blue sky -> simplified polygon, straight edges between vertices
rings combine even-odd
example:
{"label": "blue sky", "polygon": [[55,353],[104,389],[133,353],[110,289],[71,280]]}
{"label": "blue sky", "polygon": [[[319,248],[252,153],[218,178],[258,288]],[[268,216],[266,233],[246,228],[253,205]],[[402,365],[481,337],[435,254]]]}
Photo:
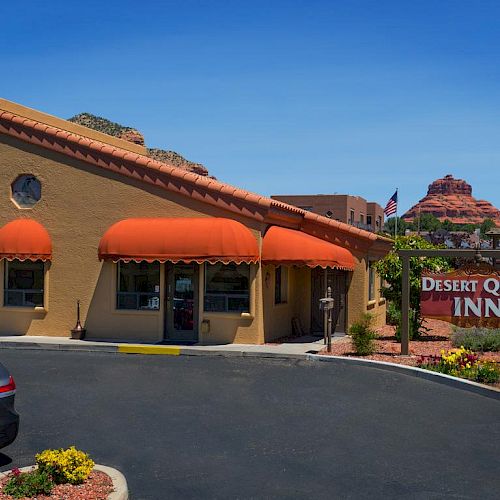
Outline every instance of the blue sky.
{"label": "blue sky", "polygon": [[298,1],[125,1],[38,1],[0,2],[0,96],[66,118],[84,110],[141,130],[149,146],[175,150],[193,161],[201,162],[219,179],[262,194],[354,193],[384,205],[397,186],[400,192],[400,213],[424,196],[429,182],[448,173],[472,183],[474,195],[500,205],[500,3],[496,0]]}

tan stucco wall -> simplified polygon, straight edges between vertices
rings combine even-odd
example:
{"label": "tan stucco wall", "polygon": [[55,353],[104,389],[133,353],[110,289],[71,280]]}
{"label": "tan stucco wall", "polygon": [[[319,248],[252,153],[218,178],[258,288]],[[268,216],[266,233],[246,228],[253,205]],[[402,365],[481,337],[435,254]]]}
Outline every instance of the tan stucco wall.
{"label": "tan stucco wall", "polygon": [[386,324],[386,302],[381,293],[381,279],[377,272],[375,275],[375,298],[368,302],[368,281],[369,277],[368,270],[368,262],[371,261],[375,262],[381,257],[368,255],[366,262],[367,297],[366,311],[373,315],[373,323],[375,327],[380,327]]}
{"label": "tan stucco wall", "polygon": [[[3,307],[3,293],[0,293],[0,334],[67,336],[75,323],[75,303],[80,298],[82,306],[82,319],[90,338],[157,341],[164,336],[164,265],[161,272],[161,311],[115,311],[116,265],[100,262],[97,257],[97,248],[101,237],[112,224],[128,217],[176,217],[215,216],[236,219],[250,228],[260,245],[265,224],[120,175],[5,136],[0,136],[0,226],[19,218],[31,218],[43,224],[51,236],[53,244],[53,260],[47,264],[46,281],[46,307],[40,310]],[[292,317],[299,318],[304,331],[310,331],[311,309],[311,269],[290,267],[288,304],[274,305],[274,266],[267,266],[262,271],[259,265],[251,265],[250,314],[203,313],[203,265],[200,270],[200,289],[199,340],[204,343],[259,343],[292,334]],[[357,262],[355,272],[350,274],[347,303],[347,321],[349,325],[367,311],[374,313],[376,325],[385,323],[385,303],[380,299],[377,285],[377,301],[368,304],[368,259],[377,257],[361,251],[354,253]],[[31,209],[19,209],[11,200],[11,184],[19,174],[34,174],[42,182],[42,200]],[[3,262],[0,260],[0,280],[3,287]]]}
{"label": "tan stucco wall", "polygon": [[288,267],[288,296],[287,303],[281,304],[275,304],[275,273],[276,267],[273,265],[265,265],[263,269],[264,307],[264,320],[265,340],[270,341],[282,337],[292,335],[293,331],[292,324],[292,318],[298,318],[305,333],[309,333],[311,317],[310,311],[311,295],[311,273],[309,268],[292,266]]}
{"label": "tan stucco wall", "polygon": [[348,291],[348,300],[347,333],[352,323],[359,320],[364,313],[370,313],[373,317],[373,326],[376,327],[384,325],[386,312],[385,300],[380,296],[380,277],[376,275],[375,294],[375,300],[369,301],[368,296],[369,275],[368,272],[368,262],[376,259],[369,256],[369,254],[355,254],[356,262],[355,272],[350,273],[350,281]]}
{"label": "tan stucco wall", "polygon": [[[85,320],[85,327],[87,328],[89,337],[110,340],[133,340],[140,339],[144,341],[156,342],[161,340],[163,336],[164,312],[163,306],[157,311],[118,310],[115,308],[116,300],[117,272],[117,264],[110,262],[102,262],[98,277]],[[162,263],[160,275],[160,304],[164,304],[165,296],[165,286],[164,271],[165,267]],[[51,300],[55,293],[52,289]]]}
{"label": "tan stucco wall", "polygon": [[[89,338],[117,338],[133,340],[160,340],[163,335],[163,312],[152,312],[127,313],[114,311],[114,275],[116,271],[113,264],[100,262],[96,254],[101,235],[115,222],[130,217],[177,217],[210,216],[226,217],[238,220],[251,229],[259,243],[263,226],[258,222],[156,187],[115,174],[97,167],[0,135],[0,226],[19,218],[31,218],[43,224],[52,238],[53,256],[48,274],[50,287],[45,311],[0,309],[0,334],[68,336],[75,323],[75,304],[77,299],[81,299],[83,324],[87,327]],[[211,326],[210,333],[199,337],[208,342],[238,342],[261,343],[263,338],[260,271],[256,265],[253,272],[252,289],[253,317],[245,318],[210,314]],[[11,200],[11,184],[17,176],[26,173],[35,175],[42,182],[42,200],[31,209],[18,209]],[[200,313],[200,322],[205,316]]]}
{"label": "tan stucco wall", "polygon": [[[261,273],[260,265],[251,265],[250,270],[250,310],[249,314],[201,312],[200,317],[200,322],[209,320],[210,328],[208,333],[203,333],[200,323],[200,342],[207,344],[230,343],[241,343],[260,344],[264,342],[264,330],[262,300]],[[204,304],[202,293],[200,295],[200,305]],[[203,282],[203,273],[200,276],[200,282]]]}

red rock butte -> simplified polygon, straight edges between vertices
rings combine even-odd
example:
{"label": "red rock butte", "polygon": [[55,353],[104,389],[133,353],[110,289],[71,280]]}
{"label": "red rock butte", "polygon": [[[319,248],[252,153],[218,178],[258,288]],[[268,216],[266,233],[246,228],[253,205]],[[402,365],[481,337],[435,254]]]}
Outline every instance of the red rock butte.
{"label": "red rock butte", "polygon": [[486,219],[490,219],[494,220],[497,226],[500,226],[500,211],[489,202],[485,200],[476,200],[472,195],[472,186],[462,179],[456,179],[451,175],[446,175],[444,178],[438,179],[429,185],[427,195],[405,213],[402,217],[405,221],[410,222],[420,215],[427,214],[432,214],[441,221],[449,220],[454,223],[461,224],[480,224]]}

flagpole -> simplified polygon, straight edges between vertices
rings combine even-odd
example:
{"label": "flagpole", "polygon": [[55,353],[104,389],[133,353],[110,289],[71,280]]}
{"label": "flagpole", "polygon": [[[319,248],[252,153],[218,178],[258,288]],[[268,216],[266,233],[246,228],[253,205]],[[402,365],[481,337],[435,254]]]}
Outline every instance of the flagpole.
{"label": "flagpole", "polygon": [[397,214],[398,196],[398,187],[396,190],[396,204],[395,221],[395,240],[397,237],[397,222],[398,218]]}

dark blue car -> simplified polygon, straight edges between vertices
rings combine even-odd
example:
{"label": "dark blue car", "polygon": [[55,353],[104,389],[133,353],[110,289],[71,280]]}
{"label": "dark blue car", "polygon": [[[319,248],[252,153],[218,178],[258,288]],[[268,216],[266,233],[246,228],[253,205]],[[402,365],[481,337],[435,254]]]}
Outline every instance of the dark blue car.
{"label": "dark blue car", "polygon": [[16,386],[12,376],[6,368],[0,362],[0,448],[6,447],[14,441],[17,435],[19,426],[19,416],[14,408],[14,403],[16,390]]}

